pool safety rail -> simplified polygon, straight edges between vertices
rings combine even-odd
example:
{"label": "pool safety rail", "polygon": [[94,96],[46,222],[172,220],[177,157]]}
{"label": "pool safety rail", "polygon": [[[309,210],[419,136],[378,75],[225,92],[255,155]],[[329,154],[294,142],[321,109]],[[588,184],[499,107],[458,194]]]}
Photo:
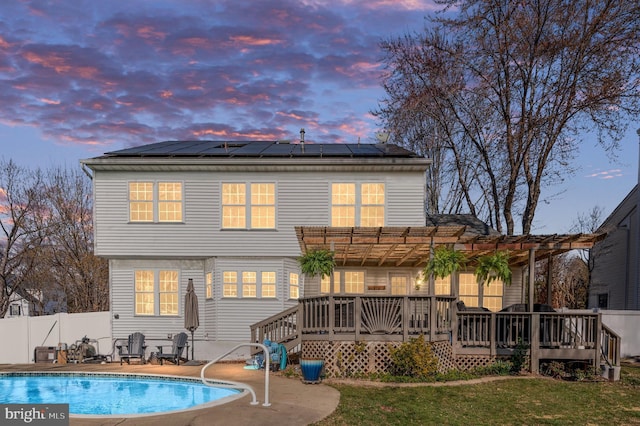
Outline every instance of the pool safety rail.
{"label": "pool safety rail", "polygon": [[[201,379],[204,384],[208,386],[213,386],[221,388],[230,388],[235,389],[239,388],[247,390],[251,393],[252,397],[251,405],[256,405],[260,402],[257,401],[256,394],[252,387],[244,383],[227,380],[210,379],[205,377],[205,373],[206,369],[238,349],[242,347],[259,347],[264,351],[265,357],[265,365],[270,366],[269,352],[269,348],[263,344],[259,343],[243,343],[237,345],[222,355],[206,364],[201,370]],[[269,401],[269,368],[265,368],[265,400],[263,404],[264,407],[268,407],[271,405]]]}

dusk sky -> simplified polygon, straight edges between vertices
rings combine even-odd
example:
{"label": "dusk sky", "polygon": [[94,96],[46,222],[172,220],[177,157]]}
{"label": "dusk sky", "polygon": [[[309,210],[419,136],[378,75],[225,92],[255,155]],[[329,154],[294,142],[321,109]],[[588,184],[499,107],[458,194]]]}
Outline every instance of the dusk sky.
{"label": "dusk sky", "polygon": [[[300,129],[305,127],[307,143],[374,143],[379,124],[370,113],[383,98],[380,40],[423,29],[425,16],[438,9],[431,0],[277,0],[265,1],[222,0],[108,0],[59,0],[39,1],[1,1],[0,7],[0,156],[27,167],[76,166],[81,159],[132,146],[168,140],[258,140],[298,139]],[[579,213],[585,213],[598,204],[607,216],[634,186],[638,176],[638,138],[635,131],[640,122],[630,123],[617,162],[610,160],[589,135],[583,135],[576,173],[561,186],[544,192],[543,197],[558,196],[540,205],[532,232],[544,234],[566,232]]]}

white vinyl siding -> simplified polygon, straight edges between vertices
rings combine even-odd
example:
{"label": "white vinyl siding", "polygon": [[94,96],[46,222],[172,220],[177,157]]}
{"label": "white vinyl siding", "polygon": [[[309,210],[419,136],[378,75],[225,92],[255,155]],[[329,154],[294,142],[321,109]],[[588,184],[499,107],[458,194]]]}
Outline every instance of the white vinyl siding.
{"label": "white vinyl siding", "polygon": [[[272,256],[295,257],[300,255],[300,249],[295,233],[294,226],[329,226],[331,217],[330,184],[323,173],[285,172],[280,173],[248,172],[214,172],[176,172],[171,180],[182,181],[184,213],[182,223],[130,223],[128,211],[128,182],[135,180],[153,182],[166,181],[166,173],[139,172],[109,172],[99,171],[95,173],[94,184],[96,255],[108,257],[136,257],[141,256],[175,258],[233,256],[261,256],[267,253]],[[231,180],[235,177],[251,182],[269,181],[276,182],[276,232],[248,232],[244,229],[222,229],[222,182]],[[425,222],[423,207],[424,174],[420,173],[404,173],[390,174],[383,177],[378,173],[346,173],[332,173],[331,178],[359,183],[366,182],[385,182],[385,226],[424,226]]]}

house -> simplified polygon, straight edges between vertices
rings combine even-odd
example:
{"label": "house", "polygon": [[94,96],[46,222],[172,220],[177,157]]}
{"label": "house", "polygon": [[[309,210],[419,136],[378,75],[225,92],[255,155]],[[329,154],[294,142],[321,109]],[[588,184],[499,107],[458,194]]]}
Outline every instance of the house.
{"label": "house", "polygon": [[[262,342],[265,337],[311,354],[333,357],[333,372],[344,367],[344,353],[361,354],[358,344],[368,341],[367,358],[349,357],[362,365],[383,367],[388,355],[387,342],[399,343],[421,334],[442,345],[441,357],[452,365],[465,356],[465,366],[485,365],[505,350],[512,350],[521,339],[536,340],[539,321],[546,321],[554,336],[545,335],[542,350],[568,345],[566,338],[571,337],[575,346],[559,355],[599,360],[600,324],[598,313],[579,317],[546,317],[541,314],[497,314],[506,307],[521,302],[533,307],[533,266],[536,260],[577,248],[590,248],[597,235],[503,236],[468,216],[425,217],[425,172],[431,161],[392,144],[305,144],[303,139],[297,144],[275,141],[169,141],[112,152],[81,162],[93,174],[95,253],[109,260],[113,336],[123,338],[138,330],[150,339],[163,340],[183,330],[183,300],[188,281],[192,281],[199,299],[200,326],[195,332],[197,357],[209,359],[240,342]],[[510,287],[496,281],[489,286],[479,285],[471,265],[480,257],[498,250],[508,250],[514,275]],[[446,245],[466,253],[470,266],[452,276],[437,281],[421,273],[435,246]],[[335,252],[336,268],[329,277],[302,276],[297,257],[317,248]],[[578,339],[559,326],[565,319],[588,328]],[[499,321],[511,332],[495,337]],[[469,310],[462,313],[455,309],[460,299]]]}
{"label": "house", "polygon": [[593,260],[593,268],[591,274],[591,284],[589,290],[588,307],[613,310],[640,310],[640,266],[638,250],[640,246],[640,224],[638,220],[638,214],[640,203],[640,190],[637,184],[604,221],[599,228],[598,232],[606,232],[606,238],[594,245],[591,256]]}
{"label": "house", "polygon": [[42,315],[41,304],[40,300],[42,300],[42,292],[39,290],[33,290],[19,288],[13,291],[9,297],[9,304],[7,312],[4,318],[14,318],[18,317]]}
{"label": "house", "polygon": [[[110,260],[110,304],[113,315],[113,336],[124,337],[134,331],[143,331],[148,338],[160,339],[183,330],[182,302],[188,279],[192,279],[199,297],[201,325],[195,332],[196,340],[230,343],[249,340],[249,325],[298,303],[298,298],[307,292],[296,259],[301,254],[294,226],[424,226],[425,171],[429,161],[397,146],[361,144],[299,144],[257,141],[246,142],[170,141],[112,152],[81,162],[92,171],[94,189],[95,253]],[[345,272],[341,286],[357,288],[363,285],[364,273],[362,269]],[[398,271],[408,277],[415,273],[415,267]]]}

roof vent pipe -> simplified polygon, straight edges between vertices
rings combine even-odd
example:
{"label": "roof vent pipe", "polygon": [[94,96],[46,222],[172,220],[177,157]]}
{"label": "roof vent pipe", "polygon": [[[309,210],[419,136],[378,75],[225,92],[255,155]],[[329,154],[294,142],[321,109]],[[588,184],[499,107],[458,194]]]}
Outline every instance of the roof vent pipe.
{"label": "roof vent pipe", "polygon": [[300,143],[302,152],[304,152],[304,145],[305,141],[304,140],[305,132],[304,128],[301,128],[300,133]]}

